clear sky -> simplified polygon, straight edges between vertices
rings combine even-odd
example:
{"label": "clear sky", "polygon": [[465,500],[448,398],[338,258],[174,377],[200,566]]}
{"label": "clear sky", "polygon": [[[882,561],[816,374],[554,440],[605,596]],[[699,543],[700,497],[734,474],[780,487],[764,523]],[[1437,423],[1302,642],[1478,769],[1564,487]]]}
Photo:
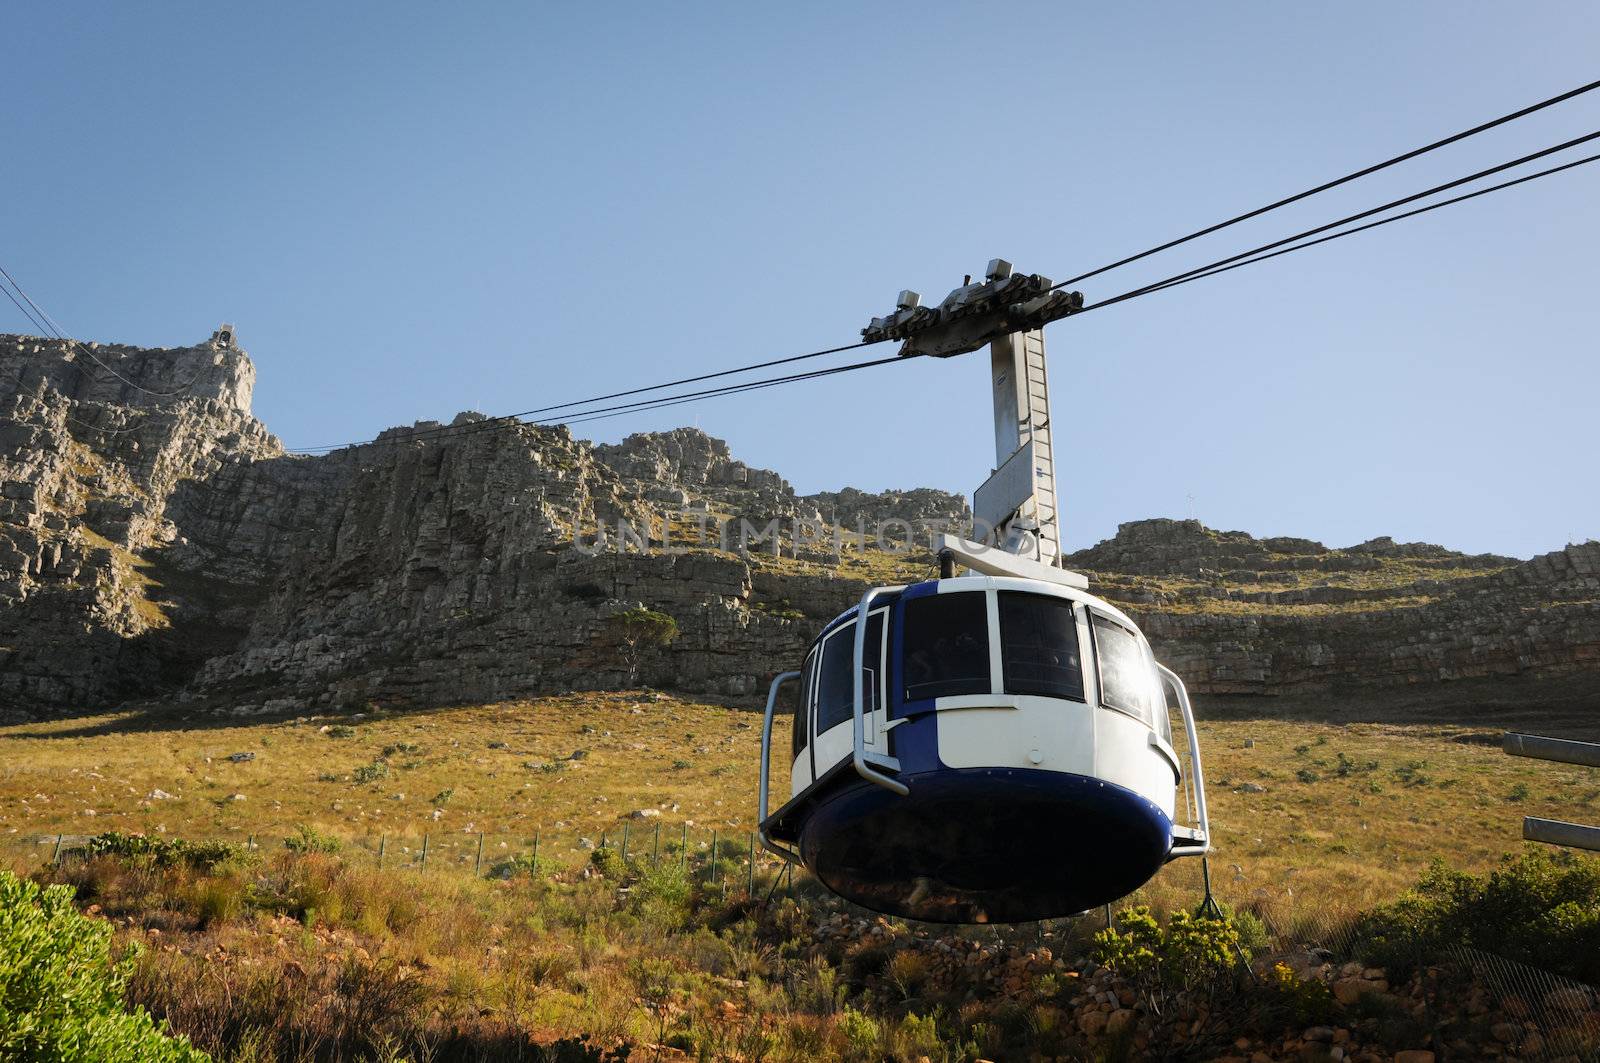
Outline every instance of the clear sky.
{"label": "clear sky", "polygon": [[[995,255],[1060,279],[1600,77],[1600,7],[1582,3],[1451,3],[1077,4],[22,4],[6,17],[0,260],[50,313],[83,339],[182,346],[233,320],[259,368],[255,411],[293,447],[365,438],[386,426],[473,409],[503,413],[847,342],[905,286],[935,300]],[[1050,327],[1052,387],[1069,547],[1085,546],[1139,517],[1195,515],[1212,526],[1351,544],[1381,534],[1525,556],[1600,534],[1597,446],[1596,166]],[[971,492],[992,465],[985,355],[913,363],[579,426],[592,439],[694,423],[806,490],[930,485]],[[1598,93],[1082,286],[1090,301],[1600,127]],[[0,331],[29,331],[9,303],[0,303]]]}

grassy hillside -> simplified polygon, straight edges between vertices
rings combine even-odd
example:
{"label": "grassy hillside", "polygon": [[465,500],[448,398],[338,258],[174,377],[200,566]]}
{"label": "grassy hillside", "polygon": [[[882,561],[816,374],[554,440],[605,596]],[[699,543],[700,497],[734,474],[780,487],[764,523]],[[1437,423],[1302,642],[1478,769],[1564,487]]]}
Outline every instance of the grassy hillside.
{"label": "grassy hillside", "polygon": [[[176,710],[0,727],[0,852],[17,870],[74,887],[85,912],[112,921],[119,943],[144,949],[127,1000],[231,1063],[305,1061],[602,1060],[634,1045],[634,1059],[934,1060],[1190,1058],[1325,1059],[1333,1036],[1353,1060],[1388,1061],[1401,1051],[1456,1043],[1467,1059],[1545,1000],[1502,1001],[1471,980],[1446,986],[1435,969],[1327,965],[1315,945],[1349,957],[1360,912],[1398,897],[1440,856],[1461,870],[1486,871],[1515,845],[1523,813],[1592,819],[1600,806],[1600,778],[1502,755],[1487,734],[1444,728],[1227,720],[1203,724],[1217,843],[1213,877],[1259,973],[1242,975],[1225,947],[1172,982],[1109,966],[1099,917],[1006,927],[936,928],[871,917],[751,856],[760,717],[734,708],[637,691],[405,714],[223,720]],[[1132,899],[1165,916],[1199,900],[1199,867],[1180,861]],[[1540,1037],[1588,1052],[1600,1035],[1580,1014],[1555,1031],[1543,1011],[1510,1034],[1527,1050]],[[1600,877],[1556,879],[1538,864],[1522,880],[1553,882],[1588,905]],[[1167,948],[1208,948],[1215,928]],[[1040,847],[1065,840],[1041,828]],[[1435,904],[1435,925],[1455,919]]]}
{"label": "grassy hillside", "polygon": [[[109,830],[271,845],[305,825],[375,857],[381,843],[388,863],[416,861],[426,834],[433,865],[476,863],[480,832],[487,862],[530,849],[537,834],[543,859],[576,865],[588,857],[581,841],[620,840],[625,824],[634,848],[684,836],[698,847],[717,837],[742,842],[754,827],[760,715],[752,712],[647,692],[579,695],[510,704],[402,714],[224,720],[177,710],[0,727],[0,850],[24,862],[53,849],[57,835],[88,835]],[[1506,757],[1491,733],[1436,726],[1331,725],[1267,720],[1215,720],[1201,723],[1217,849],[1213,859],[1218,887],[1228,897],[1293,908],[1312,890],[1329,890],[1348,908],[1395,895],[1438,856],[1463,869],[1482,869],[1518,843],[1523,815],[1583,820],[1600,818],[1600,773]],[[1152,888],[1172,901],[1196,888],[1194,869],[1179,863]],[[1042,828],[1039,845],[1059,844]],[[780,768],[773,785],[787,792]]]}

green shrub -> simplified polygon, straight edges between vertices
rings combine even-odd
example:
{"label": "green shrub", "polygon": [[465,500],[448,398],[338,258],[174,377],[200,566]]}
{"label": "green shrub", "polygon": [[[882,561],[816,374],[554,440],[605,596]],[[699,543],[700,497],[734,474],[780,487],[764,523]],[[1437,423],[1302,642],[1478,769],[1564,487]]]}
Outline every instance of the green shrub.
{"label": "green shrub", "polygon": [[224,842],[189,842],[176,838],[166,838],[114,831],[92,836],[82,848],[87,857],[108,856],[129,862],[144,863],[163,868],[183,865],[199,871],[209,872],[226,863],[242,860],[247,853],[242,846]]}
{"label": "green shrub", "polygon": [[533,877],[539,875],[539,861],[530,853],[519,853],[493,864],[488,875],[493,878],[509,879],[521,876]]}
{"label": "green shrub", "polygon": [[358,784],[371,783],[388,776],[389,772],[388,764],[380,760],[369,764],[360,766],[353,771],[353,780]]}
{"label": "green shrub", "polygon": [[1532,850],[1504,858],[1500,866],[1485,876],[1469,875],[1436,862],[1413,889],[1395,902],[1369,912],[1358,921],[1355,930],[1357,949],[1372,962],[1408,971],[1425,957],[1459,946],[1477,948],[1586,982],[1600,981],[1600,861],[1563,851]]}
{"label": "green shrub", "polygon": [[1423,760],[1417,760],[1393,769],[1393,773],[1406,787],[1423,786],[1427,785],[1433,780],[1423,771],[1427,766],[1427,762]]}
{"label": "green shrub", "polygon": [[628,870],[627,864],[616,849],[609,845],[603,845],[593,850],[590,855],[590,865],[605,878],[619,881],[626,877]]}
{"label": "green shrub", "polygon": [[1093,959],[1130,979],[1150,998],[1161,998],[1169,993],[1204,988],[1215,991],[1241,962],[1238,953],[1239,933],[1228,919],[1179,910],[1173,913],[1166,928],[1161,926],[1148,907],[1140,905],[1120,912],[1115,925],[1095,934]]}
{"label": "green shrub", "polygon": [[638,917],[652,925],[672,929],[680,928],[688,921],[692,896],[690,876],[676,862],[666,861],[654,866],[646,865],[640,869],[629,895],[630,903]]}
{"label": "green shrub", "polygon": [[927,1059],[945,1059],[947,1055],[935,1016],[920,1016],[909,1012],[889,1034],[890,1050],[894,1058],[908,1060]]}
{"label": "green shrub", "polygon": [[285,838],[284,843],[286,850],[297,853],[336,853],[342,848],[342,844],[338,839],[323,833],[308,825],[300,825],[295,834]]}
{"label": "green shrub", "polygon": [[1327,1022],[1334,1012],[1335,1002],[1331,991],[1326,984],[1316,978],[1300,979],[1287,964],[1276,963],[1268,975],[1267,986],[1276,999],[1280,1011],[1289,1024],[1301,1027]]}
{"label": "green shrub", "polygon": [[56,886],[43,889],[6,871],[0,871],[0,1058],[71,1063],[200,1063],[209,1059],[183,1039],[171,1039],[144,1010],[123,1011],[123,993],[137,959],[133,954],[112,959],[110,925],[81,915],[72,907],[70,887]]}
{"label": "green shrub", "polygon": [[838,1029],[844,1043],[847,1058],[854,1059],[876,1058],[880,1034],[880,1027],[870,1016],[847,1006],[839,1016]]}
{"label": "green shrub", "polygon": [[326,733],[327,737],[334,739],[340,739],[353,738],[356,734],[356,728],[342,724],[329,727]]}

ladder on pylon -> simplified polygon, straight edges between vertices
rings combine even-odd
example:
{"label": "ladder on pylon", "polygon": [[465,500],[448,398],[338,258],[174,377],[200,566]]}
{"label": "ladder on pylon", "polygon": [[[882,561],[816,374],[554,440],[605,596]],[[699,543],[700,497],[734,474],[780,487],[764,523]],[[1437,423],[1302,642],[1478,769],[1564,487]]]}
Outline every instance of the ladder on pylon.
{"label": "ladder on pylon", "polygon": [[1034,443],[1035,478],[1037,487],[1033,500],[1041,545],[1041,555],[1059,559],[1061,550],[1059,507],[1054,470],[1044,336],[1042,330],[1031,330],[1018,335],[1022,346],[1022,363],[1025,374],[1026,417],[1019,426],[1022,443]]}

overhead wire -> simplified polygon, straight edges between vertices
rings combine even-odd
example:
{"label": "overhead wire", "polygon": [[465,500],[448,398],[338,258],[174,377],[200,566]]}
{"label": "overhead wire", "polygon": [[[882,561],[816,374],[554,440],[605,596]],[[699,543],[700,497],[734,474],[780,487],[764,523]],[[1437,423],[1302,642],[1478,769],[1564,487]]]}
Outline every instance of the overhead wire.
{"label": "overhead wire", "polygon": [[[1435,186],[1335,220],[1180,273],[1087,306],[1084,310],[1120,302],[1172,286],[1177,282],[1198,274],[1209,273],[1217,268],[1374,215],[1504,171],[1596,139],[1600,139],[1600,130],[1561,143]],[[1505,188],[1522,181],[1507,182]],[[1557,167],[1553,172],[1569,167]]]}
{"label": "overhead wire", "polygon": [[[73,423],[96,432],[103,436],[114,436],[124,434],[142,425],[148,414],[132,423],[116,429],[108,429],[77,417],[69,412],[63,412],[65,419]],[[43,334],[48,331],[44,325],[37,320],[24,304],[18,301],[6,284],[0,284],[0,289],[28,320],[41,329],[41,338],[51,338]]]}
{"label": "overhead wire", "polygon": [[[1585,94],[1600,88],[1600,80],[1596,80],[1392,157],[1129,256],[1114,261],[1054,284],[1053,289],[1062,288],[1192,241],[1456,143]],[[520,423],[524,418],[628,396],[662,390],[868,346],[866,341],[720,371],[499,416],[491,419],[495,423]],[[470,426],[442,426],[408,434],[402,438],[412,441],[448,434],[459,434],[463,428],[484,429],[484,421]],[[314,453],[373,443],[376,439],[295,449],[297,453]],[[1124,293],[1119,302],[1132,297],[1132,293]],[[1093,305],[1108,305],[1107,300]],[[1159,283],[1170,285],[1174,279]],[[680,404],[674,398],[670,405]]]}
{"label": "overhead wire", "polygon": [[[1344,230],[1281,248],[1282,240],[1242,254],[1255,257],[1231,256],[1090,304],[1071,316],[1122,302],[1274,258],[1507,189],[1600,160],[1600,155],[1592,155]],[[583,411],[571,418],[550,418],[538,423],[572,424],[658,409],[725,394],[734,394],[907,359],[898,355],[831,369],[735,385],[681,396],[671,396],[622,406]],[[1599,136],[1600,132],[1455,181],[1306,231],[1290,241],[1348,223],[1483,176]]]}
{"label": "overhead wire", "polygon": [[1243,260],[1206,269],[1202,272],[1185,274],[1088,305],[1083,311],[1095,309],[1223,273],[1413,217],[1578,167],[1600,161],[1599,153],[1530,174],[1354,227]]}
{"label": "overhead wire", "polygon": [[37,312],[38,318],[28,312],[7,290],[7,295],[30,320],[45,333],[45,338],[53,338],[73,345],[95,364],[124,384],[148,395],[159,398],[175,398],[187,394],[205,372],[199,369],[182,387],[170,391],[147,388],[123,375],[95,355],[90,348],[74,338],[69,337],[61,327],[28,294],[4,267],[0,265],[0,274],[33,310]]}
{"label": "overhead wire", "polygon": [[[1285,238],[1187,270],[1088,305],[1080,313],[1112,305],[1367,230],[1518,185],[1596,161],[1600,156],[1584,158],[1316,239],[1305,239],[1496,173],[1600,137],[1597,131],[1477,172],[1301,232]],[[451,436],[467,435],[522,425],[576,424],[670,407],[709,398],[748,392],[906,360],[902,355],[754,381],[750,381],[616,405],[574,411],[571,415],[553,416],[526,421],[516,414],[454,427]],[[438,436],[438,428],[418,433],[401,433],[392,437],[394,442],[411,442]],[[622,396],[660,389],[654,387],[617,393]],[[725,374],[706,374],[706,379]],[[562,406],[587,405],[580,402]]]}
{"label": "overhead wire", "polygon": [[[604,395],[491,417],[488,422],[510,422],[525,423],[524,418],[574,407],[724,377],[862,348],[882,341],[862,341],[795,355],[637,388],[629,389]],[[486,422],[475,422],[468,426],[441,426],[409,434],[404,439],[411,441],[441,434],[459,434],[465,427],[481,431]],[[368,440],[295,449],[294,453],[313,453],[371,444],[380,441],[375,438]]]}
{"label": "overhead wire", "polygon": [[1572,99],[1600,88],[1600,79],[1570,90],[1470,128],[1319,185],[1099,267],[1055,284],[1054,288],[1061,288],[1181,245],[1375,173]]}
{"label": "overhead wire", "polygon": [[619,416],[632,412],[644,412],[726,394],[735,394],[767,388],[784,384],[817,378],[909,360],[904,356],[897,354],[889,357],[850,364],[812,372],[791,377],[744,383],[703,395],[693,395],[681,397],[668,397],[656,400],[641,410],[579,411],[580,415],[560,422],[567,425]]}
{"label": "overhead wire", "polygon": [[[484,432],[498,431],[516,427],[545,427],[557,424],[570,424],[682,404],[694,401],[824,377],[906,360],[898,354],[889,357],[772,378],[745,382],[614,406],[576,412],[570,416],[525,420],[501,417],[455,426],[449,435],[452,439]],[[392,437],[375,441],[379,443],[405,443],[436,438],[437,429],[408,434],[402,429]]]}

